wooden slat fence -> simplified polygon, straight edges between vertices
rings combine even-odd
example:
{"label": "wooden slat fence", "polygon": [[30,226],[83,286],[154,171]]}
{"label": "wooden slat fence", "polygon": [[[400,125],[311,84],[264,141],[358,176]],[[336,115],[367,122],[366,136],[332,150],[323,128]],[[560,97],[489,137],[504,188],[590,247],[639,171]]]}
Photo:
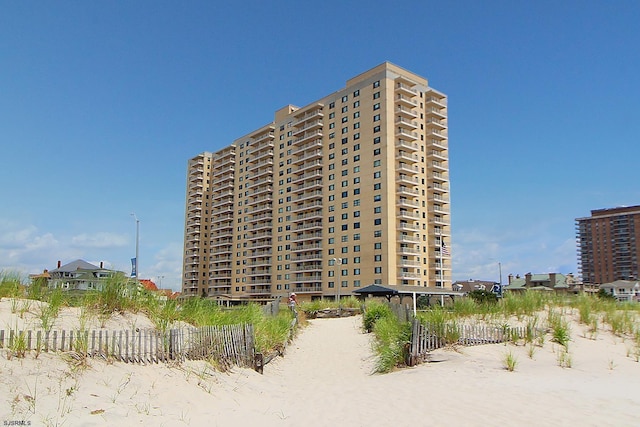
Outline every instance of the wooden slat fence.
{"label": "wooden slat fence", "polygon": [[487,344],[500,343],[511,340],[524,338],[526,333],[526,327],[500,327],[485,325],[441,324],[423,324],[417,319],[413,319],[412,324],[412,334],[410,351],[408,364],[411,366],[426,360],[428,354],[433,350],[444,347],[448,345],[458,345],[469,346]]}
{"label": "wooden slat fence", "polygon": [[84,331],[62,330],[45,331],[41,330],[0,330],[0,349],[5,349],[17,355],[33,352],[73,352],[82,357],[99,357],[109,360],[131,363],[148,364],[173,361],[213,359],[221,361],[226,365],[253,367],[254,347],[254,332],[253,325],[209,326],[211,327],[171,329],[163,332],[155,329],[142,329],[111,331],[105,330],[88,330]]}

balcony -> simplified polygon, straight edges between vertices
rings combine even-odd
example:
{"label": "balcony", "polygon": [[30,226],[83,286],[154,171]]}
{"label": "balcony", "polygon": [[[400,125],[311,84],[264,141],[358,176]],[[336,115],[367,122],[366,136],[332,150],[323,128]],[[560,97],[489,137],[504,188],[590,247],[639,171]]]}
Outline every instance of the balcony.
{"label": "balcony", "polygon": [[302,127],[300,127],[296,130],[293,133],[294,136],[298,136],[303,133],[315,129],[321,128],[324,122],[320,119],[318,119],[313,121],[307,122],[305,122]]}
{"label": "balcony", "polygon": [[317,129],[306,133],[303,135],[293,140],[293,144],[297,145],[316,137],[322,137],[323,133],[321,129]]}
{"label": "balcony", "polygon": [[314,274],[316,275],[300,275],[295,277],[291,282],[294,283],[302,283],[317,282],[321,282],[322,280],[322,275],[318,274]]}
{"label": "balcony", "polygon": [[308,173],[302,174],[303,175],[294,176],[292,180],[292,183],[299,183],[304,181],[313,179],[316,180],[319,178],[322,178],[323,174],[321,169],[317,169]]}
{"label": "balcony", "polygon": [[407,138],[415,141],[419,139],[419,134],[416,132],[412,132],[405,129],[401,127],[398,127],[396,131],[396,136],[401,137]]}
{"label": "balcony", "polygon": [[321,243],[315,243],[317,244],[300,245],[292,247],[291,251],[294,252],[314,251],[318,251],[322,250],[322,246]]}
{"label": "balcony", "polygon": [[397,94],[395,98],[395,102],[403,106],[411,108],[417,107],[418,105],[417,101],[416,101],[409,97],[401,94]]}
{"label": "balcony", "polygon": [[427,157],[431,159],[436,159],[444,161],[445,161],[449,160],[444,150],[431,150],[427,152]]}
{"label": "balcony", "polygon": [[399,106],[394,109],[396,114],[402,115],[402,116],[414,119],[418,117],[418,113],[412,109],[400,106]]}
{"label": "balcony", "polygon": [[436,181],[441,182],[446,182],[448,181],[448,177],[444,174],[437,172],[432,172],[430,175],[430,177]]}
{"label": "balcony", "polygon": [[442,172],[446,172],[448,171],[448,167],[443,163],[438,161],[432,161],[430,164],[431,168],[434,170]]}
{"label": "balcony", "polygon": [[409,243],[413,243],[417,244],[420,243],[420,239],[418,237],[406,235],[399,235],[397,241],[400,242]]}
{"label": "balcony", "polygon": [[297,223],[298,222],[309,220],[313,220],[322,219],[323,215],[322,214],[322,210],[320,209],[316,209],[315,211],[302,214],[299,214],[292,220]]}
{"label": "balcony", "polygon": [[299,174],[305,171],[315,169],[321,169],[323,164],[322,159],[317,159],[319,160],[313,160],[305,163],[300,166],[296,169],[295,168],[294,173]]}
{"label": "balcony", "polygon": [[431,108],[426,108],[425,114],[427,118],[445,119],[447,118],[445,110],[441,108],[429,107]]}
{"label": "balcony", "polygon": [[311,222],[309,223],[305,223],[297,226],[294,230],[297,231],[320,229],[324,228],[322,222]]}
{"label": "balcony", "polygon": [[323,154],[322,150],[318,150],[302,152],[300,156],[299,156],[293,160],[293,164],[298,165],[299,165],[307,161],[313,160],[316,159],[321,159]]}
{"label": "balcony", "polygon": [[319,261],[323,260],[322,254],[320,253],[314,253],[310,254],[300,255],[292,257],[292,261],[295,262],[306,261],[310,261],[314,260]]}
{"label": "balcony", "polygon": [[321,285],[317,285],[315,286],[297,286],[291,289],[293,291],[298,294],[305,294],[316,293],[314,294],[322,293],[322,287]]}
{"label": "balcony", "polygon": [[429,191],[437,191],[448,192],[449,190],[449,188],[447,184],[437,183],[439,182],[434,182],[427,187]]}
{"label": "balcony", "polygon": [[435,206],[429,208],[428,211],[434,213],[448,214],[450,213],[450,209],[446,207],[437,205],[433,205]]}
{"label": "balcony", "polygon": [[432,224],[442,225],[446,226],[450,225],[449,220],[446,218],[438,217],[434,217],[429,219],[429,223]]}
{"label": "balcony", "polygon": [[444,120],[434,119],[436,118],[431,118],[426,120],[426,125],[429,127],[433,127],[437,129],[443,130],[447,128],[447,126]]}
{"label": "balcony", "polygon": [[419,156],[415,154],[411,154],[403,151],[399,151],[396,155],[396,159],[409,161],[414,163],[420,161],[420,157]]}
{"label": "balcony", "polygon": [[308,240],[315,241],[322,240],[322,235],[321,231],[316,233],[304,233],[297,235],[295,235],[292,239],[293,242],[295,242],[310,241]]}
{"label": "balcony", "polygon": [[266,140],[270,140],[274,139],[274,134],[271,130],[270,132],[261,134],[261,135],[256,136],[252,137],[254,141],[253,143],[254,145]]}
{"label": "balcony", "polygon": [[402,246],[398,249],[398,254],[418,255],[420,254],[420,250],[413,248]]}
{"label": "balcony", "polygon": [[398,261],[398,265],[399,265],[403,267],[421,267],[422,265],[420,262],[415,260],[402,259]]}
{"label": "balcony", "polygon": [[312,111],[307,111],[303,113],[298,113],[293,116],[297,119],[293,122],[293,126],[297,126],[302,123],[309,120],[316,118],[322,118],[323,114],[322,105],[318,104],[318,105],[313,107]]}
{"label": "balcony", "polygon": [[410,212],[406,211],[400,211],[398,215],[398,218],[400,218],[412,220],[417,220],[421,219],[421,216],[417,213]]}
{"label": "balcony", "polygon": [[323,146],[322,139],[317,139],[315,140],[303,145],[292,151],[292,155],[298,155],[304,152],[305,151],[315,149],[321,149]]}
{"label": "balcony", "polygon": [[407,120],[406,118],[401,117],[397,117],[395,121],[395,125],[406,127],[412,129],[416,129],[419,127],[419,123],[416,121]]}
{"label": "balcony", "polygon": [[400,163],[397,167],[397,171],[407,173],[413,174],[417,174],[420,173],[420,168],[416,166],[411,166],[406,164]]}
{"label": "balcony", "polygon": [[400,222],[402,223],[399,223],[397,228],[398,230],[411,231],[420,231],[420,226],[404,222]]}
{"label": "balcony", "polygon": [[305,192],[305,191],[314,189],[318,190],[323,188],[323,185],[322,180],[315,180],[317,181],[308,182],[297,186],[293,190],[294,193],[299,194]]}
{"label": "balcony", "polygon": [[300,212],[317,209],[317,208],[321,208],[323,206],[322,202],[314,202],[310,203],[302,204],[294,206],[293,205],[292,212]]}
{"label": "balcony", "polygon": [[400,139],[395,143],[396,148],[401,149],[405,149],[413,151],[418,151],[419,149],[419,145],[415,143],[413,143]]}
{"label": "balcony", "polygon": [[413,208],[417,209],[420,206],[418,202],[406,199],[401,199],[397,201],[396,205],[399,206],[404,207]]}
{"label": "balcony", "polygon": [[256,170],[262,167],[269,167],[273,165],[273,159],[271,158],[272,159],[267,159],[259,161],[253,162],[254,161],[248,162],[247,163],[246,172],[251,172],[255,173]]}
{"label": "balcony", "polygon": [[[246,206],[253,206],[259,204],[267,203],[272,202],[273,198],[271,194],[267,194],[259,197],[256,197],[246,202]],[[271,205],[269,205],[268,208],[271,209]]]}
{"label": "balcony", "polygon": [[266,151],[261,151],[252,156],[251,161],[252,163],[255,162],[265,159],[272,158],[275,151],[271,150],[264,150]]}
{"label": "balcony", "polygon": [[415,196],[415,197],[419,196],[419,192],[418,190],[402,186],[400,186],[396,192],[400,195],[404,195]]}
{"label": "balcony", "polygon": [[412,272],[400,271],[399,273],[398,271],[398,276],[400,279],[409,280],[416,280],[421,278],[421,274],[419,273]]}
{"label": "balcony", "polygon": [[418,185],[421,183],[420,182],[419,178],[411,176],[404,174],[399,174],[395,180],[399,183],[413,185]]}
{"label": "balcony", "polygon": [[418,94],[417,90],[410,86],[406,84],[402,83],[397,83],[395,88],[397,93],[400,93],[405,94],[411,97],[415,96]]}
{"label": "balcony", "polygon": [[296,198],[295,197],[294,202],[300,202],[298,201],[317,199],[322,199],[323,192],[319,190],[315,190],[317,191],[307,192],[302,194]]}
{"label": "balcony", "polygon": [[432,137],[434,139],[443,140],[447,139],[447,131],[445,130],[431,129],[427,131],[428,135]]}

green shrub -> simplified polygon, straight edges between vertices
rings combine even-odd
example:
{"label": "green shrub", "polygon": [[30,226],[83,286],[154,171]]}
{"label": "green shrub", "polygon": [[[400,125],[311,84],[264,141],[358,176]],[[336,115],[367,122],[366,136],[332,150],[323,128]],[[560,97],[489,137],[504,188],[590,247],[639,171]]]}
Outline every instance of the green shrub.
{"label": "green shrub", "polygon": [[372,332],[376,323],[382,318],[392,317],[396,318],[392,311],[388,305],[374,300],[369,302],[365,307],[365,311],[363,317],[363,326],[366,332]]}
{"label": "green shrub", "polygon": [[497,303],[498,299],[495,293],[484,290],[475,290],[468,293],[467,296],[477,303],[480,304],[493,304]]}
{"label": "green shrub", "polygon": [[378,356],[375,365],[375,371],[381,373],[388,372],[395,367],[404,364],[407,358],[411,336],[411,323],[407,322],[400,323],[395,316],[382,316],[377,319],[374,325],[373,331],[376,337],[374,348]]}

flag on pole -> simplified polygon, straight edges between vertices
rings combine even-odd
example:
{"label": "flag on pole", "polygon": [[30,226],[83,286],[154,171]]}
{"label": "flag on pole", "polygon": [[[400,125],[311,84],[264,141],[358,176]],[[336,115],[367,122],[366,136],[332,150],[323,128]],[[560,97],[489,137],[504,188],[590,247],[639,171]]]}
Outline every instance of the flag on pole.
{"label": "flag on pole", "polygon": [[444,240],[442,240],[441,245],[441,250],[444,255],[449,256],[450,256],[450,252],[445,243]]}
{"label": "flag on pole", "polygon": [[137,279],[137,262],[136,258],[131,258],[132,269],[131,276],[132,277],[136,277]]}

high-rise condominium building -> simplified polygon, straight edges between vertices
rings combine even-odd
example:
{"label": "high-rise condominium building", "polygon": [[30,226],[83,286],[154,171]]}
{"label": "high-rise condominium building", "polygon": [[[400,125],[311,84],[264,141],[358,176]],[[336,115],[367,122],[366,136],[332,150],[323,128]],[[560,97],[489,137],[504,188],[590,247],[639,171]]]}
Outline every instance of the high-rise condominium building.
{"label": "high-rise condominium building", "polygon": [[235,299],[283,296],[293,291],[303,298],[346,296],[361,287],[373,284],[450,287],[450,203],[446,95],[430,87],[426,79],[392,64],[384,63],[347,81],[346,87],[302,108],[289,105],[275,112],[274,121],[238,139],[217,152],[203,152],[188,162],[184,252],[183,295],[224,297]]}
{"label": "high-rise condominium building", "polygon": [[599,284],[608,283],[618,280],[635,280],[639,279],[638,270],[638,265],[640,250],[640,205],[637,206],[595,210],[591,210],[591,217],[580,218],[576,219],[579,269],[585,283]]}

